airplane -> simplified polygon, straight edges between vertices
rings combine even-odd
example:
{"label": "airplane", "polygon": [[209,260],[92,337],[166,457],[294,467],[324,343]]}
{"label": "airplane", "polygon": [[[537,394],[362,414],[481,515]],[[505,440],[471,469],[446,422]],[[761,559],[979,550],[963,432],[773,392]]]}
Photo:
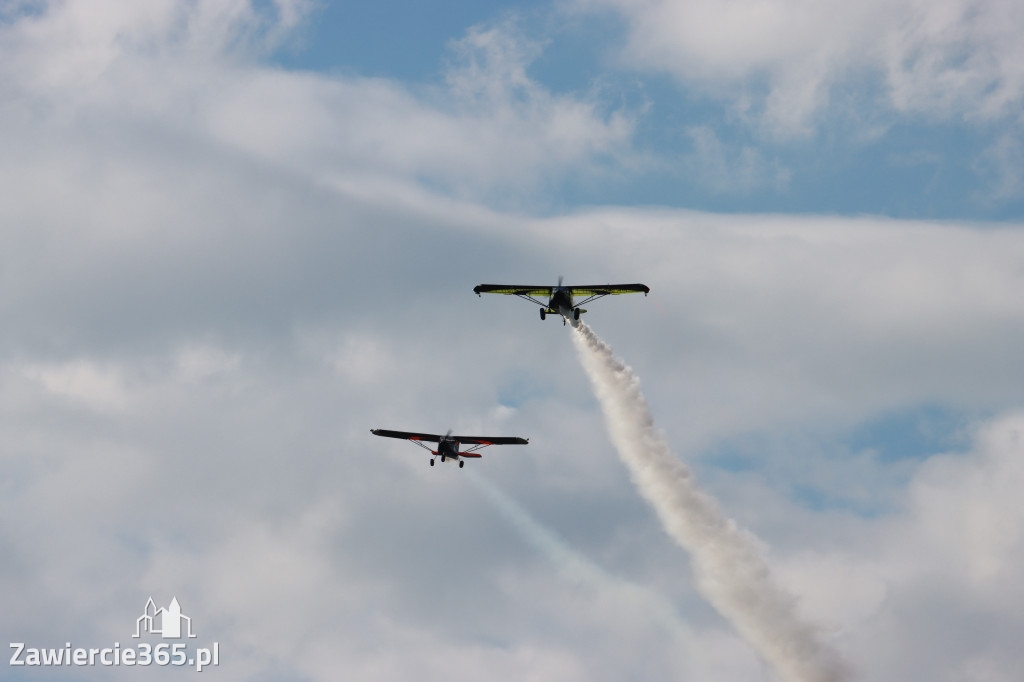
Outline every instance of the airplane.
{"label": "airplane", "polygon": [[[439,455],[443,464],[448,459],[459,462],[459,467],[463,468],[465,463],[461,458],[480,458],[479,450],[491,445],[528,444],[530,440],[517,437],[485,437],[452,435],[451,429],[443,436],[432,434],[398,431],[382,429],[371,429],[371,433],[378,436],[395,438],[408,440],[425,449],[434,456],[430,459],[430,466],[435,466],[435,457]],[[434,450],[424,445],[421,441],[438,443],[438,449]],[[469,444],[473,447],[460,452],[460,444]]]}
{"label": "airplane", "polygon": [[[540,305],[540,318],[545,321],[547,314],[560,314],[563,319],[563,326],[568,319],[579,320],[580,315],[588,311],[579,306],[608,295],[643,292],[646,296],[650,290],[645,284],[617,284],[578,286],[562,286],[563,277],[559,277],[557,286],[496,285],[492,284],[482,284],[475,287],[474,292],[480,296],[484,293],[514,295],[528,301]],[[582,296],[586,298],[574,304],[574,296]],[[548,297],[547,305],[535,296]]]}

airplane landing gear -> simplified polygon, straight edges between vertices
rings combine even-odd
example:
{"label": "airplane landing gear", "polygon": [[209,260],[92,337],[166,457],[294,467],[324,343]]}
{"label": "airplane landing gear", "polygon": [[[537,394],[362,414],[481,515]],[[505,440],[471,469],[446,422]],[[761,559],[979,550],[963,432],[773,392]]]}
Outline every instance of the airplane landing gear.
{"label": "airplane landing gear", "polygon": [[460,461],[459,464],[459,468],[463,468],[465,463],[464,461]]}
{"label": "airplane landing gear", "polygon": [[580,314],[580,310],[578,307],[573,309],[573,316],[574,320],[579,320]]}
{"label": "airplane landing gear", "polygon": [[546,319],[546,313],[545,309],[541,308],[540,311],[540,318],[542,321]]}
{"label": "airplane landing gear", "polygon": [[435,464],[435,462],[433,458],[430,461],[430,466],[434,466]]}

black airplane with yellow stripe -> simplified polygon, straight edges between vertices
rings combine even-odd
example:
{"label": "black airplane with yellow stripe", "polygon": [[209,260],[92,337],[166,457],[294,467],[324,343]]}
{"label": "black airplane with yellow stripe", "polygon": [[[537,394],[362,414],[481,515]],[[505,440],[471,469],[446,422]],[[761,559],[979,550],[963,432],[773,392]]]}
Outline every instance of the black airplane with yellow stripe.
{"label": "black airplane with yellow stripe", "polygon": [[[378,436],[408,440],[425,449],[432,455],[429,465],[434,466],[436,457],[440,456],[441,462],[452,461],[458,461],[460,469],[465,465],[461,458],[481,458],[480,450],[491,445],[528,444],[530,440],[518,437],[490,436],[466,436],[452,435],[451,429],[443,436],[436,434],[398,431],[383,429],[371,429],[371,433]],[[437,451],[423,444],[423,442],[438,443]],[[460,445],[471,445],[468,449],[460,451]]]}
{"label": "black airplane with yellow stripe", "polygon": [[[562,315],[563,325],[567,319],[579,320],[580,315],[587,311],[580,306],[605,296],[630,293],[649,293],[650,288],[643,284],[617,284],[574,286],[565,286],[561,283],[563,278],[559,277],[558,285],[554,286],[538,286],[482,284],[475,287],[474,292],[480,296],[485,293],[513,295],[540,306],[540,316],[543,321],[549,313]],[[535,297],[547,297],[547,304]],[[574,303],[575,297],[584,297],[579,301]]]}

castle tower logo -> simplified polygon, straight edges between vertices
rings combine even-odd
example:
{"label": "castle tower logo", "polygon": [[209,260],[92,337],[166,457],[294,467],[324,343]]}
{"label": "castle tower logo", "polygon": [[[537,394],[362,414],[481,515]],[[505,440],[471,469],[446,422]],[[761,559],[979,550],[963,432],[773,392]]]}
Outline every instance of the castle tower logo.
{"label": "castle tower logo", "polygon": [[182,635],[182,623],[185,622],[185,631],[189,639],[197,637],[192,632],[191,618],[182,613],[179,604],[175,596],[167,608],[157,608],[151,596],[145,606],[143,615],[137,619],[137,627],[133,638],[139,638],[143,632],[151,634],[159,634],[165,639],[180,639]]}

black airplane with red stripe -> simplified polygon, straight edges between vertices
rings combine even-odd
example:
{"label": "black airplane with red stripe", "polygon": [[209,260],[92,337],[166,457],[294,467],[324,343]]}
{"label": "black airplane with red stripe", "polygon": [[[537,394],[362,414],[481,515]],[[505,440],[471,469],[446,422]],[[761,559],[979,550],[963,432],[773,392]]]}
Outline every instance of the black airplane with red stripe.
{"label": "black airplane with red stripe", "polygon": [[[441,462],[452,461],[458,461],[461,469],[465,463],[462,458],[478,458],[482,456],[479,451],[491,445],[529,444],[529,440],[517,437],[501,437],[467,436],[452,435],[451,429],[444,435],[398,431],[382,429],[372,429],[371,433],[378,436],[408,440],[425,449],[431,454],[430,465],[435,466],[435,457],[440,456]],[[437,443],[437,449],[433,450],[422,442]],[[469,449],[460,451],[460,445],[471,445]]]}

